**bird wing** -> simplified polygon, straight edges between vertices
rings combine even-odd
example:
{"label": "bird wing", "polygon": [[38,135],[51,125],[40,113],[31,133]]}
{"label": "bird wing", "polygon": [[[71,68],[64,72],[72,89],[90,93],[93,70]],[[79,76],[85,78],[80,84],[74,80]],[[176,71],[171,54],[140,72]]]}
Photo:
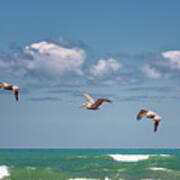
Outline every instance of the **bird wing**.
{"label": "bird wing", "polygon": [[18,100],[18,90],[14,90],[14,95],[17,102]]}
{"label": "bird wing", "polygon": [[162,118],[158,115],[157,114],[154,118],[155,121],[160,121]]}
{"label": "bird wing", "polygon": [[86,93],[82,94],[86,97],[89,102],[93,104],[95,102],[93,98]]}
{"label": "bird wing", "polygon": [[154,132],[156,132],[159,124],[159,121],[158,120],[154,120]]}
{"label": "bird wing", "polygon": [[109,102],[109,103],[113,101],[106,99],[101,99],[103,98],[99,99],[95,102],[94,106],[95,105],[97,107],[98,107],[104,102]]}
{"label": "bird wing", "polygon": [[147,114],[148,112],[149,111],[143,109],[138,113],[137,118],[137,120],[140,120],[143,116]]}

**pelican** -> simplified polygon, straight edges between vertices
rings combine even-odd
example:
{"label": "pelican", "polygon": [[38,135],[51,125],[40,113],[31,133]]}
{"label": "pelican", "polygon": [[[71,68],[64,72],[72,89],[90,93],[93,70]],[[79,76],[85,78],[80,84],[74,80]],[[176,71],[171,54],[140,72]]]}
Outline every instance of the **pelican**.
{"label": "pelican", "polygon": [[83,94],[86,98],[88,101],[86,104],[82,104],[82,105],[78,107],[80,108],[85,107],[89,110],[99,110],[100,109],[99,106],[104,102],[109,102],[109,103],[113,101],[107,99],[101,98],[100,98],[95,101],[94,100],[93,98],[86,93],[83,93]]}
{"label": "pelican", "polygon": [[138,114],[137,116],[137,120],[140,120],[143,116],[147,116],[145,117],[150,118],[154,120],[154,132],[156,132],[160,121],[161,121],[162,118],[154,112],[147,110],[142,109]]}
{"label": "pelican", "polygon": [[15,93],[14,94],[16,101],[18,101],[18,97],[19,87],[15,85],[10,85],[6,83],[2,82],[0,82],[0,88],[2,88],[6,90],[11,90]]}

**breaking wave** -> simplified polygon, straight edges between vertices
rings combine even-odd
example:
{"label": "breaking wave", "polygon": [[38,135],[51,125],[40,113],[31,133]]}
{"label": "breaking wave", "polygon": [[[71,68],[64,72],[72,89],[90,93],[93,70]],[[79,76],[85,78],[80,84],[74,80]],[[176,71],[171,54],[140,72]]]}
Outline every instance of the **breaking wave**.
{"label": "breaking wave", "polygon": [[68,180],[99,180],[101,179],[97,179],[87,178],[71,178]]}
{"label": "breaking wave", "polygon": [[71,178],[68,180],[100,180],[98,179],[86,178]]}
{"label": "breaking wave", "polygon": [[157,156],[165,157],[169,157],[171,155],[165,154],[155,155],[139,154],[110,154],[109,156],[115,160],[117,161],[126,162],[136,162],[149,159],[150,157]]}
{"label": "breaking wave", "polygon": [[[99,180],[101,179],[97,179],[87,178],[72,178],[68,180]],[[104,180],[113,180],[111,179],[107,177],[106,176]],[[117,180],[124,180],[121,178],[119,179]]]}
{"label": "breaking wave", "polygon": [[163,171],[170,172],[174,170],[172,170],[167,168],[159,167],[154,167],[150,168],[151,170],[156,171]]}
{"label": "breaking wave", "polygon": [[4,166],[0,166],[0,179],[4,179],[2,178],[9,176],[8,167],[3,165]]}

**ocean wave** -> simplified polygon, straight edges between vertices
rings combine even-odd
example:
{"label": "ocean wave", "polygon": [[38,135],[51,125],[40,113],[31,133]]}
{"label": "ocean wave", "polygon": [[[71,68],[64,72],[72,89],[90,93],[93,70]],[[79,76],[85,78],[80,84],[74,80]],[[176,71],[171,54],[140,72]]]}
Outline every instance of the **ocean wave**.
{"label": "ocean wave", "polygon": [[[99,180],[101,179],[97,179],[87,178],[72,178],[68,180]],[[111,179],[107,177],[106,176],[104,180],[111,180]],[[119,180],[124,180],[120,178]]]}
{"label": "ocean wave", "polygon": [[171,172],[172,170],[166,168],[160,167],[153,167],[149,169],[152,169],[150,170],[157,171],[162,171]]}
{"label": "ocean wave", "polygon": [[0,166],[0,179],[4,179],[2,178],[6,177],[10,175],[8,171],[8,167],[3,165],[4,166]]}
{"label": "ocean wave", "polygon": [[109,156],[113,158],[113,159],[117,161],[128,162],[136,162],[142,160],[146,160],[151,156],[149,155],[130,155],[116,154],[110,154]]}
{"label": "ocean wave", "polygon": [[160,154],[161,157],[170,157],[170,155],[168,154]]}
{"label": "ocean wave", "polygon": [[101,179],[97,179],[87,178],[71,178],[68,180],[99,180]]}
{"label": "ocean wave", "polygon": [[[104,180],[113,180],[111,179],[107,177],[106,176]],[[124,180],[121,178],[119,179],[117,180]]]}
{"label": "ocean wave", "polygon": [[116,161],[127,162],[136,162],[149,159],[150,157],[157,156],[165,157],[169,157],[171,155],[165,154],[157,154],[153,155],[147,154],[110,154],[108,155]]}
{"label": "ocean wave", "polygon": [[34,167],[27,167],[27,169],[32,170],[36,170],[36,168]]}

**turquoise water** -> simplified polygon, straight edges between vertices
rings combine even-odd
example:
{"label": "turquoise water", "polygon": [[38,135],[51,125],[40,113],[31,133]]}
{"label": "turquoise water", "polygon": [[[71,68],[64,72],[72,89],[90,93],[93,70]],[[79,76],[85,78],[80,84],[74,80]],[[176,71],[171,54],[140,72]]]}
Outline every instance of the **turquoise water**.
{"label": "turquoise water", "polygon": [[[157,180],[161,179],[170,180],[180,180],[180,149],[25,149],[27,150],[20,149],[18,150],[14,149],[12,150],[0,149],[0,175],[3,179],[20,180],[51,180],[80,179],[84,180],[85,179],[114,180],[150,180],[150,179]],[[8,174],[8,176],[4,176]]]}

